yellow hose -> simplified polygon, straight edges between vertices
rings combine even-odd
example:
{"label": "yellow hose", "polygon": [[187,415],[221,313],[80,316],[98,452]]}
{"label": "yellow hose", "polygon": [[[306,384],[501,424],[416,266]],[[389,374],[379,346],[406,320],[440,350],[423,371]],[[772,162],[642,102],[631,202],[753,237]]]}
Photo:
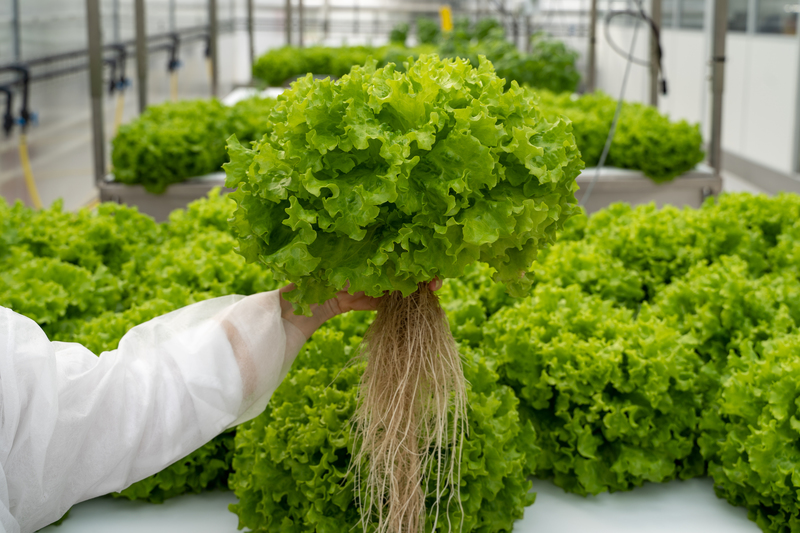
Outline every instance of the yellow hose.
{"label": "yellow hose", "polygon": [[27,146],[27,137],[25,133],[20,134],[19,151],[20,159],[28,191],[34,207],[38,209],[42,209],[42,203],[33,176],[30,164]]}
{"label": "yellow hose", "polygon": [[171,98],[173,102],[177,102],[178,98],[178,84],[177,71],[173,70],[170,76],[171,94]]}
{"label": "yellow hose", "polygon": [[124,104],[125,100],[124,95],[124,91],[119,90],[116,103],[116,108],[114,126],[114,135],[116,135],[123,121],[124,115]]}

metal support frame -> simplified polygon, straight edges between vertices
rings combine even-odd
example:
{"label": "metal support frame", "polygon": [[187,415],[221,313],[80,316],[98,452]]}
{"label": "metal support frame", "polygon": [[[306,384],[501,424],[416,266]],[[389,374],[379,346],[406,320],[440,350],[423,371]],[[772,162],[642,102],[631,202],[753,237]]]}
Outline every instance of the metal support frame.
{"label": "metal support frame", "polygon": [[594,92],[596,83],[596,46],[597,4],[598,0],[590,0],[591,5],[590,9],[589,28],[589,47],[587,61],[587,71],[585,88],[586,92]]}
{"label": "metal support frame", "polygon": [[112,38],[115,43],[119,43],[121,40],[120,13],[120,0],[113,0],[112,5]]}
{"label": "metal support frame", "polygon": [[209,0],[208,6],[209,8],[209,41],[210,59],[211,81],[211,93],[212,97],[217,97],[219,92],[218,43],[218,21],[217,0]]}
{"label": "metal support frame", "polygon": [[298,0],[298,45],[301,49],[304,45],[304,11],[303,0]]}
{"label": "metal support frame", "polygon": [[748,34],[752,34],[756,33],[757,29],[758,5],[758,0],[748,0],[747,11],[747,16],[746,31]]}
{"label": "metal support frame", "polygon": [[176,0],[169,0],[168,8],[169,32],[175,32],[177,28],[176,9]]}
{"label": "metal support frame", "polygon": [[[659,73],[658,40],[655,32],[650,31],[650,37],[649,44],[650,52],[649,73],[650,77],[649,96],[649,102],[651,106],[658,108],[659,82]],[[651,19],[656,29],[660,31],[662,26],[662,0],[651,0]]]}
{"label": "metal support frame", "polygon": [[722,167],[721,162],[721,145],[723,98],[723,90],[725,59],[725,42],[727,30],[728,14],[728,0],[714,0],[714,9],[711,65],[712,69],[712,117],[709,162],[714,169],[715,175],[719,175]]}
{"label": "metal support frame", "polygon": [[286,44],[291,46],[292,42],[292,4],[291,0],[285,0],[285,26]]}
{"label": "metal support frame", "polygon": [[105,163],[105,142],[103,104],[103,47],[101,29],[100,0],[86,0],[89,65],[89,75],[91,99],[93,142],[94,168],[95,183],[98,187],[103,182],[106,170]]}
{"label": "metal support frame", "polygon": [[249,54],[251,69],[255,62],[255,53],[254,30],[254,0],[247,0],[247,28],[248,34]]}
{"label": "metal support frame", "polygon": [[[800,173],[800,55],[798,55],[797,74],[798,85],[796,87],[795,109],[794,118],[794,138],[791,168],[794,173]],[[798,51],[800,51],[800,32],[797,33],[797,41]]]}
{"label": "metal support frame", "polygon": [[21,29],[19,0],[12,0],[12,18],[13,50],[13,56],[15,61],[17,62],[21,61]]}
{"label": "metal support frame", "polygon": [[143,113],[147,107],[148,95],[148,57],[147,46],[146,23],[145,0],[135,0],[135,17],[136,39],[137,82],[137,88],[139,108],[139,112]]}

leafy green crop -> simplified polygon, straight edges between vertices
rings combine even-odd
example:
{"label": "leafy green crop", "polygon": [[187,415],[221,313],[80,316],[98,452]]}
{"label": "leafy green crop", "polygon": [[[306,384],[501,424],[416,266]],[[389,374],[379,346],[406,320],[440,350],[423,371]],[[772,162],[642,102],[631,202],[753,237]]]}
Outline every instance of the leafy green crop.
{"label": "leafy green crop", "polygon": [[[520,301],[508,296],[504,284],[494,282],[495,268],[480,262],[469,264],[437,293],[466,356],[472,406],[469,453],[465,452],[461,487],[466,531],[507,531],[528,501],[524,474],[531,470],[578,494],[628,489],[644,482],[709,473],[721,498],[745,507],[764,532],[785,533],[800,524],[798,488],[797,357],[800,350],[800,196],[787,194],[772,197],[726,193],[697,210],[614,205],[589,217],[571,216],[556,242],[543,249],[529,271],[534,283],[533,295]],[[248,294],[277,287],[273,274],[231,252],[237,243],[226,222],[236,205],[217,193],[174,214],[162,225],[124,205],[103,204],[94,211],[64,212],[59,205],[38,211],[0,201],[0,303],[33,317],[53,339],[80,342],[96,352],[112,349],[131,327],[194,301],[230,293]],[[373,314],[364,312],[335,317],[312,337],[267,410],[240,435],[231,478],[232,435],[223,435],[160,473],[125,490],[122,496],[153,501],[238,480],[240,519],[265,530],[340,530],[344,520],[359,519],[346,471],[349,443],[344,440],[360,369],[358,363],[339,373],[355,354]],[[314,118],[315,106],[302,112]],[[322,92],[326,84],[308,86]],[[268,525],[267,516],[281,517]]]}
{"label": "leafy green crop", "polygon": [[[96,211],[63,212],[60,202],[48,209],[37,211],[18,205],[10,207],[0,198],[0,303],[37,321],[53,340],[79,342],[97,354],[116,348],[121,337],[134,326],[193,302],[232,293],[248,294],[277,288],[271,276],[255,265],[247,265],[241,257],[231,252],[235,243],[226,222],[234,205],[216,190],[207,197],[171,214],[169,222],[160,225],[134,209],[111,203],[99,205]],[[160,502],[175,495],[216,487],[225,487],[233,450],[233,436],[228,434],[219,437],[157,474],[132,485],[120,494],[125,497]]]}
{"label": "leafy green crop", "polygon": [[393,27],[390,33],[389,38],[390,43],[395,44],[402,46],[405,46],[410,28],[409,24],[404,22],[400,22]]}
{"label": "leafy green crop", "polygon": [[202,100],[171,102],[149,107],[140,117],[122,126],[112,142],[112,163],[115,180],[122,183],[143,185],[148,192],[161,193],[171,184],[219,171],[226,159],[224,139],[235,133],[244,141],[255,141],[271,129],[267,118],[275,101],[271,99],[253,98],[244,100],[231,107],[226,107],[216,100]]}
{"label": "leafy green crop", "polygon": [[577,52],[569,49],[564,43],[540,34],[532,36],[530,53],[519,52],[518,47],[506,39],[504,29],[493,19],[484,19],[476,25],[474,32],[453,32],[439,42],[439,52],[444,57],[460,57],[469,59],[474,66],[478,66],[478,59],[482,54],[493,63],[498,75],[506,80],[507,85],[514,81],[522,85],[526,85],[540,89],[558,92],[564,91],[573,92],[581,79],[575,65],[578,56]]}
{"label": "leafy green crop", "polygon": [[[698,125],[690,125],[685,121],[671,122],[667,116],[661,114],[653,107],[635,103],[624,103],[614,137],[606,162],[607,166],[639,170],[658,183],[669,181],[677,176],[693,169],[704,157],[702,138]],[[618,102],[601,91],[577,97],[567,94],[555,94],[542,90],[538,94],[542,112],[549,117],[566,115],[573,123],[577,142],[587,166],[595,166],[599,161]]]}
{"label": "leafy green crop", "polygon": [[577,87],[580,77],[575,65],[578,54],[563,43],[540,34],[533,35],[531,53],[521,53],[515,45],[507,41],[500,25],[495,19],[482,19],[473,30],[469,21],[457,21],[454,31],[441,36],[437,22],[423,17],[417,21],[419,46],[409,48],[404,45],[406,35],[399,24],[394,30],[388,46],[376,47],[359,46],[330,48],[317,46],[304,48],[288,46],[271,50],[259,57],[253,66],[253,77],[269,85],[278,86],[308,73],[340,77],[349,72],[353,66],[363,66],[370,57],[375,59],[380,67],[394,62],[399,70],[410,57],[415,59],[424,54],[438,53],[442,57],[459,57],[469,60],[475,68],[479,67],[479,57],[484,56],[493,63],[499,76],[505,79],[508,87],[512,81],[551,91],[574,91]]}
{"label": "leafy green crop", "polygon": [[129,184],[142,184],[149,192],[162,193],[168,185],[182,181],[189,177],[200,176],[219,169],[224,162],[223,142],[222,135],[226,119],[225,107],[216,100],[198,100],[194,101],[171,102],[150,107],[137,119],[122,126],[112,142],[112,163],[116,181]]}
{"label": "leafy green crop", "polygon": [[421,17],[416,20],[416,27],[417,39],[420,44],[435,44],[439,39],[441,32],[438,24],[435,20],[425,17]]}
{"label": "leafy green crop", "polygon": [[276,125],[272,135],[248,150],[233,137],[229,142],[230,163],[226,164],[226,186],[238,189],[230,195],[238,203],[232,222],[241,254],[250,262],[262,262],[281,280],[295,281],[298,288],[285,296],[308,314],[308,304],[328,300],[349,281],[351,290],[378,297],[390,289],[410,295],[421,281],[462,276],[467,265],[480,260],[496,268],[495,281],[504,282],[512,295],[521,296],[532,283],[526,273],[539,248],[555,241],[556,230],[576,211],[574,179],[582,167],[568,122],[557,120],[552,123],[542,120],[532,99],[515,84],[507,91],[486,60],[476,70],[463,60],[441,60],[434,56],[421,58],[401,74],[393,66],[356,68],[338,81],[302,79],[280,99],[270,119]]}
{"label": "leafy green crop", "polygon": [[[314,334],[295,363],[295,367],[276,392],[262,415],[238,428],[231,486],[240,500],[230,508],[239,516],[239,527],[247,527],[256,532],[334,532],[359,526],[360,515],[355,502],[353,474],[348,471],[352,449],[350,418],[356,405],[356,392],[363,366],[357,365],[340,369],[355,352],[359,338],[347,337],[341,329],[325,327]],[[511,390],[497,384],[497,377],[475,353],[464,369],[469,380],[470,426],[464,445],[460,474],[460,488],[465,532],[476,531],[486,532],[509,531],[514,521],[533,500],[525,473],[526,458],[537,455],[531,424],[520,424],[516,408],[517,401]],[[462,520],[462,511],[455,502],[447,506],[448,493],[441,497],[442,515],[435,531],[447,531],[448,520],[457,526]],[[431,531],[433,525],[429,517],[426,530]],[[432,506],[435,501],[430,497],[427,505]]]}
{"label": "leafy green crop", "polygon": [[757,349],[748,342],[743,345],[738,353],[731,355],[729,377],[723,382],[716,409],[708,417],[715,419],[706,433],[707,441],[712,442],[716,450],[709,462],[709,473],[714,480],[717,494],[735,505],[747,507],[750,518],[765,532],[783,533],[800,530],[800,477],[800,451],[797,444],[800,437],[800,414],[798,410],[798,384],[800,380],[800,334],[796,333],[764,341]]}
{"label": "leafy green crop", "polygon": [[689,477],[703,472],[703,461],[694,444],[702,397],[696,386],[696,377],[701,361],[693,350],[691,339],[683,337],[644,308],[635,321],[631,311],[582,293],[577,285],[563,289],[539,285],[531,297],[498,312],[485,326],[484,337],[487,353],[495,354],[498,372],[519,396],[524,417],[534,423],[542,452],[531,466],[537,476],[548,478],[567,490],[581,494],[595,494],[605,491],[628,490],[646,481],[661,482],[680,476]]}

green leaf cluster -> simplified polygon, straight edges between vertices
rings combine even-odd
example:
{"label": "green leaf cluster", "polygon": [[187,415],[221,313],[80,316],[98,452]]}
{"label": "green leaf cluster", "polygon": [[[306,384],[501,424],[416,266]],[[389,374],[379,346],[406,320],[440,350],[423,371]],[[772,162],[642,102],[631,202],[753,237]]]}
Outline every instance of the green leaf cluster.
{"label": "green leaf cluster", "polygon": [[223,106],[218,100],[200,100],[169,102],[149,107],[136,119],[120,127],[119,131],[112,141],[112,163],[115,181],[128,184],[142,184],[148,192],[161,193],[170,185],[187,179],[219,171],[225,160],[224,139],[235,133],[244,141],[254,141],[271,130],[267,119],[275,100],[257,97],[244,100],[230,107]]}
{"label": "green leaf cluster", "polygon": [[506,39],[505,31],[496,19],[482,19],[475,24],[474,28],[464,24],[458,29],[444,36],[439,43],[439,51],[442,56],[467,58],[476,66],[480,55],[484,55],[493,63],[499,76],[505,79],[508,85],[514,80],[521,85],[557,92],[575,92],[581,77],[575,65],[579,53],[570,49],[561,41],[552,38],[542,33],[536,33],[531,38],[530,52],[520,52],[516,45]]}
{"label": "green leaf cluster", "polygon": [[[635,310],[628,327],[641,323],[643,317],[656,318],[668,329],[696,354],[694,389],[700,408],[695,403],[694,446],[688,462],[675,462],[676,467],[690,466],[677,474],[684,477],[706,472],[714,479],[717,493],[735,505],[747,506],[750,516],[765,532],[795,531],[800,523],[800,503],[797,480],[797,376],[796,371],[800,318],[800,279],[797,264],[800,197],[785,193],[772,198],[731,193],[709,201],[700,210],[614,205],[590,218],[572,218],[562,235],[564,239],[541,257],[537,271],[546,273],[534,292],[554,290],[551,284],[557,271],[561,279],[575,278],[579,271],[569,275],[570,264],[556,248],[595,245],[597,265],[623,264],[640,284],[643,297],[624,300],[604,295],[605,304]],[[550,373],[537,370],[504,379],[529,380],[519,391],[522,412],[536,407],[526,400],[550,379]],[[560,423],[549,429],[541,421],[550,419],[538,416],[537,443],[543,450],[541,457],[547,457],[549,433],[562,436],[569,425]],[[580,282],[572,287],[585,294],[601,296],[608,285]],[[500,365],[501,374],[516,368],[524,369],[530,360],[521,355]],[[561,484],[571,489],[583,480],[577,473],[568,473]],[[550,340],[546,346],[537,346],[533,360],[557,347]],[[623,281],[625,272],[609,267],[607,279]],[[692,407],[687,401],[681,406],[671,392],[672,406],[689,414]],[[562,326],[553,338],[560,343],[565,331],[575,326]],[[490,325],[512,310],[506,308],[489,320]],[[605,403],[602,396],[585,405],[595,408]],[[592,312],[603,317],[615,315],[601,307]],[[497,340],[484,327],[484,343]],[[575,264],[576,269],[585,270],[586,261]],[[664,348],[650,360],[660,360]],[[570,382],[556,379],[556,387]],[[503,355],[510,349],[504,345],[499,351]],[[572,448],[562,449],[568,458]],[[603,325],[616,321],[603,318]]]}
{"label": "green leaf cluster", "polygon": [[389,42],[396,45],[405,46],[408,36],[410,29],[410,25],[405,22],[400,22],[395,25],[391,30],[389,36]]}
{"label": "green leaf cluster", "polygon": [[[656,108],[644,104],[624,102],[615,134],[606,161],[606,166],[639,170],[657,183],[669,181],[682,174],[691,170],[704,159],[702,137],[698,125],[691,125],[684,120],[673,122],[665,115],[660,114]],[[542,111],[547,117],[565,116],[572,121],[577,142],[587,166],[596,166],[602,153],[617,105],[616,100],[600,91],[578,97],[570,94],[556,94],[541,89],[537,93]]]}
{"label": "green leaf cluster", "polygon": [[436,20],[426,17],[421,17],[416,20],[416,27],[417,41],[421,44],[436,44],[441,35],[439,24]]}
{"label": "green leaf cluster", "polygon": [[710,459],[708,469],[714,480],[716,493],[734,505],[746,507],[750,518],[765,532],[785,533],[800,530],[800,450],[797,443],[800,438],[800,417],[798,395],[800,378],[800,334],[795,327],[794,333],[769,339],[758,345],[746,344],[730,355],[728,377],[723,382],[715,407],[719,410],[711,414],[716,423],[707,428],[706,439],[713,444],[715,451]]}
{"label": "green leaf cluster", "polygon": [[405,47],[409,26],[404,23],[398,24],[392,31],[389,45],[378,47],[360,46],[328,47],[316,46],[304,48],[289,46],[273,49],[259,57],[253,66],[253,77],[271,86],[279,86],[310,73],[315,75],[340,77],[349,72],[353,66],[363,66],[369,58],[374,58],[380,67],[394,62],[398,69],[410,57],[417,58],[421,55],[436,53],[442,57],[458,57],[469,60],[475,68],[480,66],[480,56],[484,56],[493,63],[499,76],[505,79],[508,87],[513,82],[551,91],[575,91],[581,78],[575,66],[578,54],[562,42],[540,34],[532,36],[530,53],[520,52],[515,45],[508,41],[500,23],[495,19],[481,19],[473,26],[467,19],[456,20],[453,31],[442,35],[437,22],[428,18],[421,18],[416,21],[418,46]]}
{"label": "green leaf cluster", "polygon": [[[232,252],[235,242],[226,222],[234,205],[216,190],[207,197],[171,214],[169,222],[160,225],[135,209],[113,204],[102,204],[94,211],[64,212],[60,203],[39,212],[18,204],[9,207],[0,197],[0,304],[35,320],[53,340],[81,343],[97,354],[116,348],[121,337],[134,326],[196,301],[228,294],[249,294],[277,288],[272,276],[255,265],[247,265],[243,259]],[[233,452],[233,434],[225,434],[155,475],[136,483],[121,493],[125,497],[159,502],[179,494],[226,486]]]}
{"label": "green leaf cluster", "polygon": [[568,121],[543,121],[532,98],[514,83],[508,91],[485,59],[477,70],[465,61],[423,56],[401,73],[392,66],[356,68],[338,81],[303,78],[280,98],[272,114],[273,133],[249,149],[230,139],[226,186],[238,189],[230,195],[238,203],[232,222],[239,244],[238,251],[250,262],[261,262],[281,280],[293,281],[298,288],[285,296],[307,314],[309,304],[326,301],[349,282],[349,290],[379,297],[386,291],[414,292],[420,282],[461,276],[469,264],[480,261],[495,268],[494,280],[505,283],[510,295],[521,296],[532,283],[526,272],[540,248],[555,241],[555,233],[576,210],[574,180],[582,167]]}
{"label": "green leaf cluster", "polygon": [[[350,418],[356,406],[356,395],[363,365],[342,366],[355,354],[360,337],[345,335],[345,327],[324,327],[314,334],[295,363],[294,368],[275,393],[263,414],[238,428],[231,486],[240,500],[230,508],[239,516],[239,528],[246,527],[255,532],[332,532],[359,526],[360,516],[355,498],[353,472],[349,470],[352,448]],[[526,465],[537,452],[532,425],[519,423],[516,398],[511,390],[497,383],[498,377],[485,363],[478,352],[471,352],[465,372],[469,382],[469,432],[464,444],[458,482],[462,506],[450,501],[450,493],[442,494],[439,501],[440,515],[435,531],[448,531],[448,524],[463,524],[463,532],[509,531],[535,496],[528,492],[531,485],[526,478]],[[429,512],[426,531],[434,531],[433,511]],[[431,511],[438,502],[430,496],[427,505]]]}
{"label": "green leaf cluster", "polygon": [[[534,282],[533,294],[521,300],[510,297],[492,265],[470,262],[438,292],[464,356],[470,388],[470,441],[465,445],[460,489],[467,531],[506,531],[530,499],[525,476],[532,472],[578,494],[630,489],[643,483],[710,474],[721,497],[745,508],[764,531],[782,533],[800,528],[797,437],[800,329],[800,196],[787,194],[772,197],[727,193],[696,210],[616,204],[590,217],[574,216],[566,222],[557,242],[544,248],[528,271]],[[92,212],[65,213],[58,205],[40,212],[0,202],[0,303],[33,317],[54,339],[80,341],[97,352],[113,348],[132,326],[191,302],[233,292],[246,294],[277,287],[274,276],[232,252],[237,243],[226,224],[236,205],[217,194],[173,214],[166,224],[157,224],[134,209],[108,204]],[[237,508],[241,523],[257,530],[334,531],[358,525],[349,467],[349,419],[362,366],[350,362],[373,316],[369,313],[353,313],[330,320],[307,344],[265,413],[238,432],[235,451],[228,433],[159,474],[127,489],[123,496],[159,501],[179,493],[231,483],[241,498]],[[331,86],[308,82],[303,114],[315,118],[317,96]],[[296,137],[292,149],[323,141]],[[460,510],[450,507],[441,515],[460,522]],[[382,144],[367,152],[381,154]]]}
{"label": "green leaf cluster", "polygon": [[663,482],[679,476],[688,477],[703,472],[703,461],[693,444],[702,397],[696,383],[701,360],[693,350],[692,341],[668,326],[645,307],[635,320],[631,310],[615,306],[613,301],[584,293],[577,284],[562,288],[540,284],[531,297],[496,313],[484,327],[484,348],[495,356],[498,373],[512,386],[522,402],[524,416],[534,423],[542,452],[532,467],[538,477],[549,478],[567,490],[581,494],[596,494],[606,491],[628,490],[645,482]]}

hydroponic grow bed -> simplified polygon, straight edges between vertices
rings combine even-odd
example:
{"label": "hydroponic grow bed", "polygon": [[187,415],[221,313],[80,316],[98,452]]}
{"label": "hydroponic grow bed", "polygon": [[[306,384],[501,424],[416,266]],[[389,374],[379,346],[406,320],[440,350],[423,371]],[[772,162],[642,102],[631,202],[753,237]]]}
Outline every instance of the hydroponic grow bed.
{"label": "hydroponic grow bed", "polygon": [[[640,171],[608,167],[602,168],[587,202],[584,206],[589,214],[593,213],[615,202],[625,202],[634,206],[654,202],[657,206],[672,205],[679,207],[689,206],[697,209],[708,196],[719,194],[722,189],[722,178],[715,176],[711,167],[701,164],[693,170],[682,175],[669,182],[659,184],[648,178]],[[580,188],[575,197],[580,202],[596,175],[597,168],[586,168],[576,180]]]}
{"label": "hydroponic grow bed", "polygon": [[226,193],[232,190],[224,187],[225,177],[224,171],[193,178],[183,182],[170,185],[163,194],[154,194],[149,192],[141,185],[130,185],[118,183],[114,181],[113,175],[108,175],[105,182],[100,185],[100,202],[113,202],[130,206],[136,206],[140,212],[151,216],[158,222],[166,221],[173,210],[186,207],[192,201],[206,197],[209,191],[216,187],[221,187]]}
{"label": "hydroponic grow bed", "polygon": [[[728,533],[759,533],[758,525],[748,520],[746,510],[734,507],[715,497],[711,479],[697,479],[659,484],[647,484],[630,492],[607,493],[588,498],[566,493],[549,482],[534,480],[534,490],[537,494],[537,502],[526,509],[524,518],[515,523],[513,533],[570,533],[584,531],[595,533],[700,533],[719,530]],[[195,495],[186,495],[169,500],[161,506],[102,497],[76,505],[63,525],[44,528],[40,533],[137,533],[144,530],[154,533],[237,533],[237,516],[227,510],[227,505],[236,501],[234,493],[214,491]]]}

